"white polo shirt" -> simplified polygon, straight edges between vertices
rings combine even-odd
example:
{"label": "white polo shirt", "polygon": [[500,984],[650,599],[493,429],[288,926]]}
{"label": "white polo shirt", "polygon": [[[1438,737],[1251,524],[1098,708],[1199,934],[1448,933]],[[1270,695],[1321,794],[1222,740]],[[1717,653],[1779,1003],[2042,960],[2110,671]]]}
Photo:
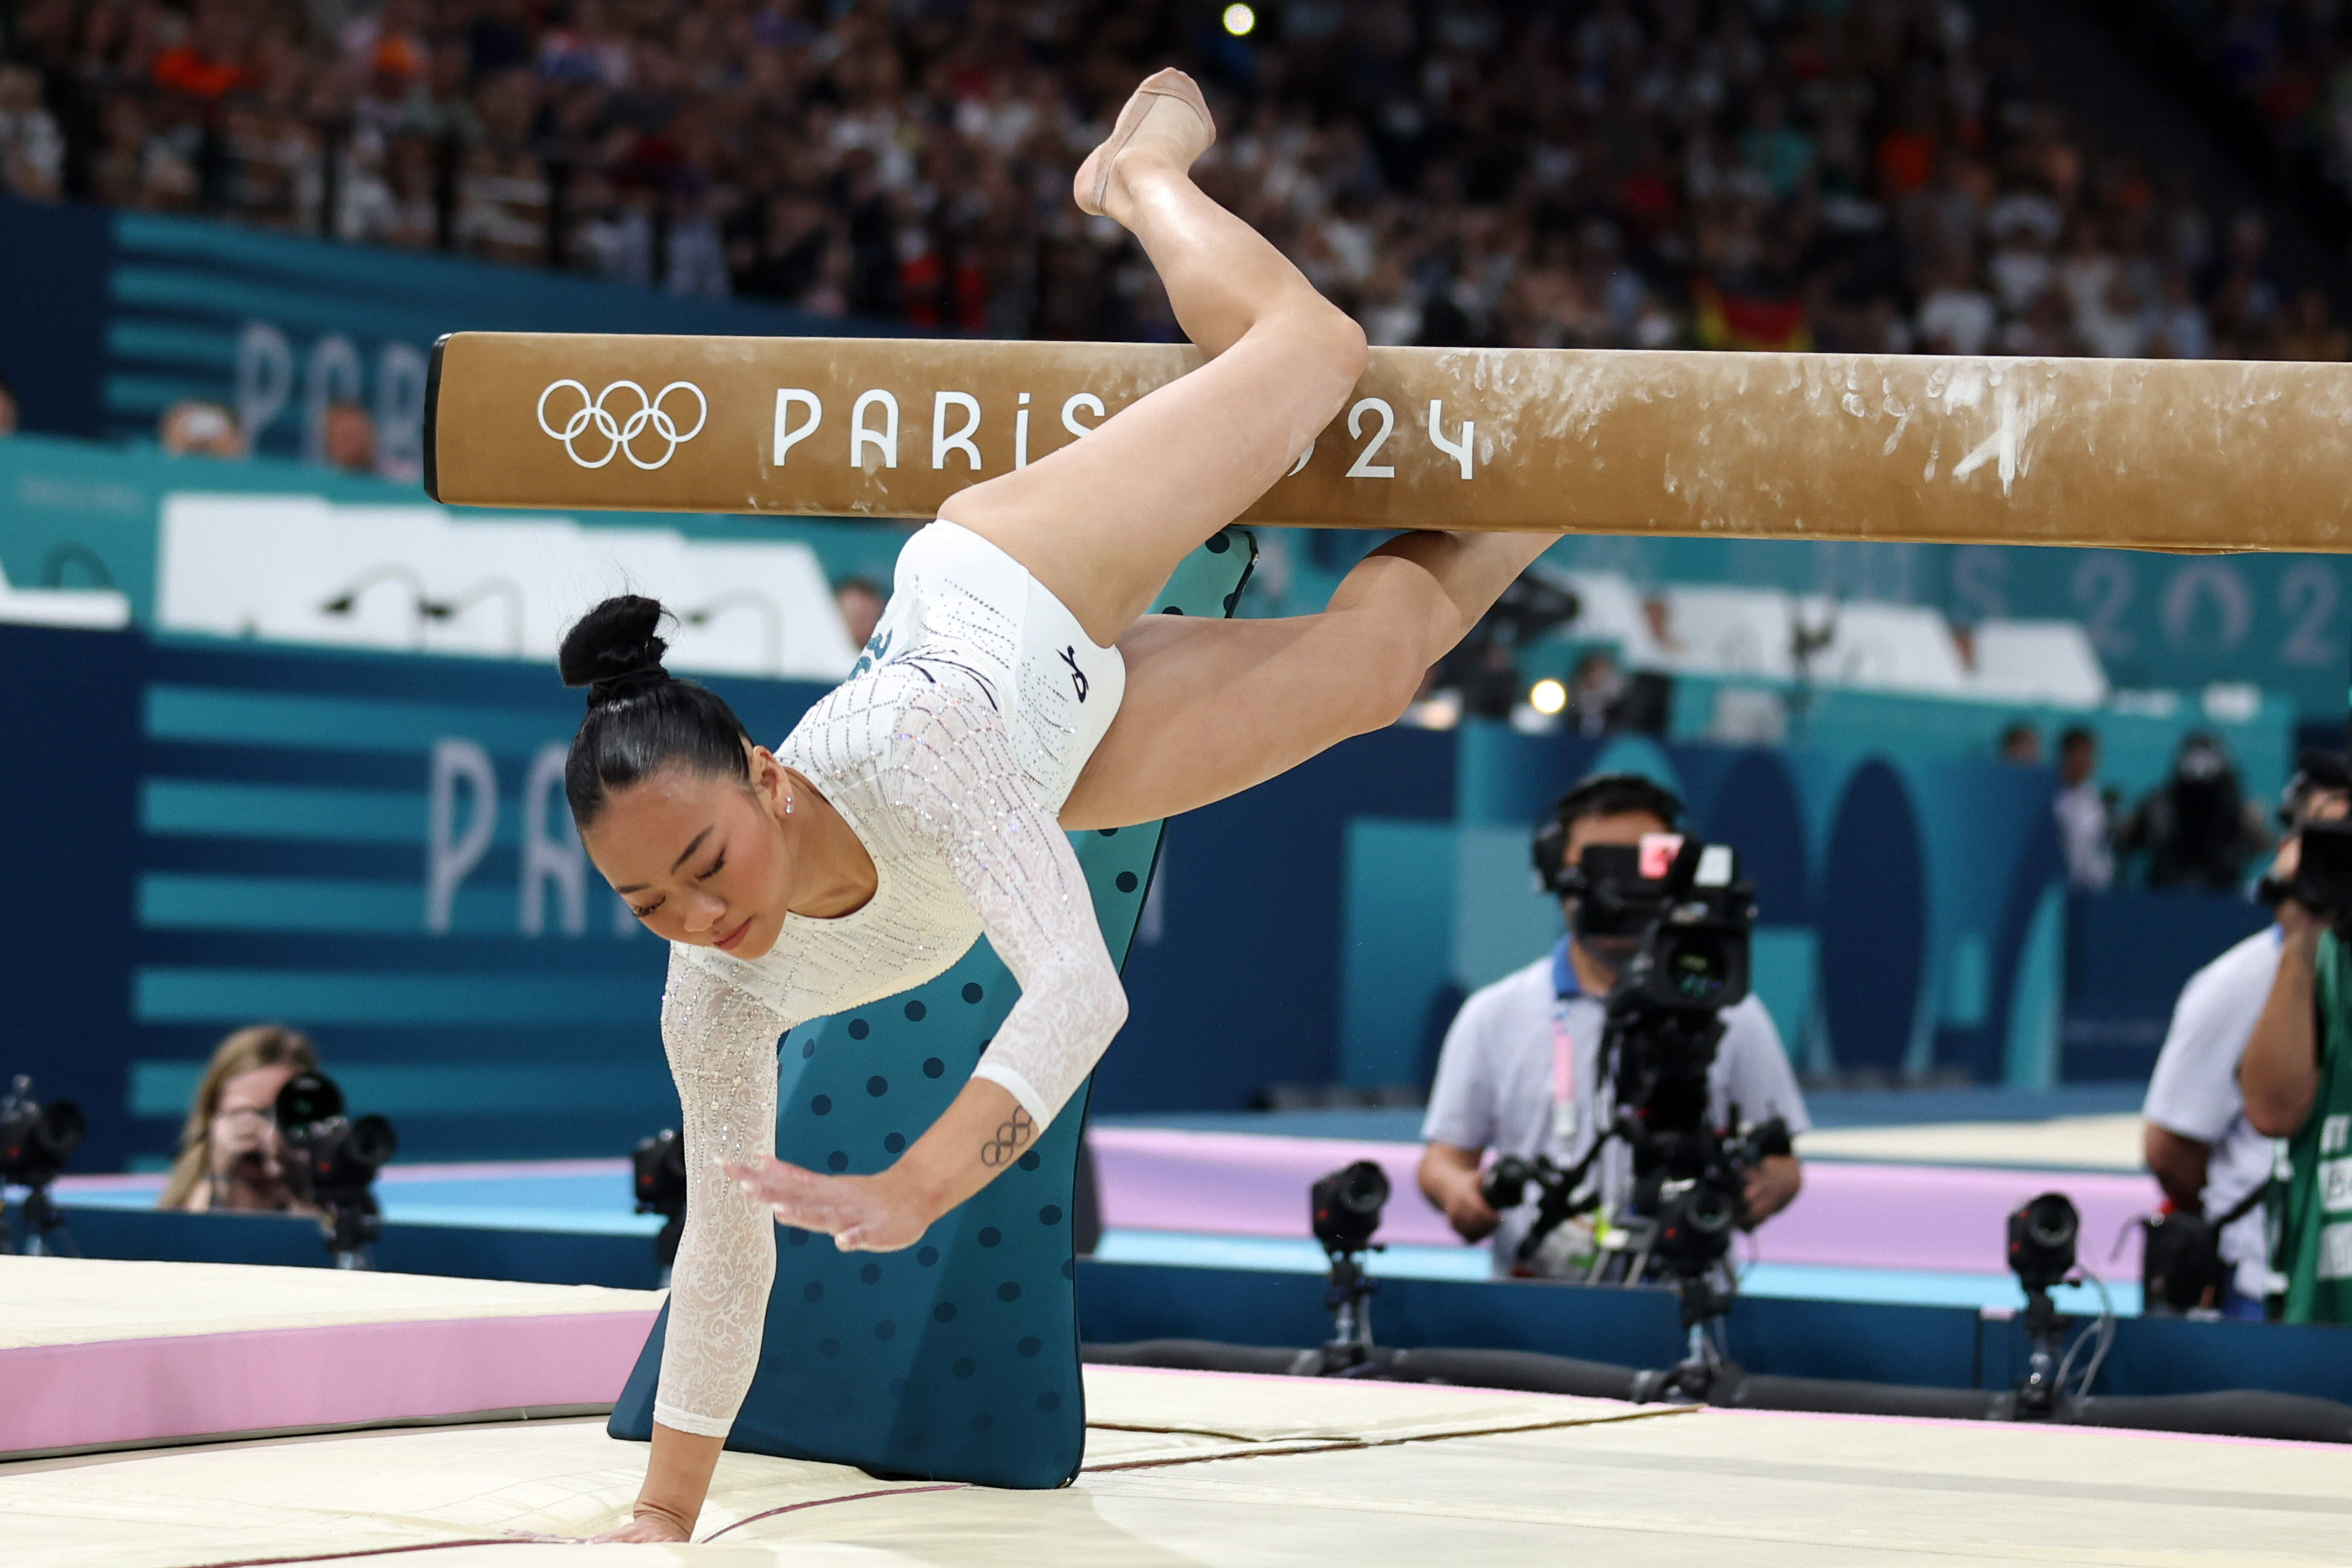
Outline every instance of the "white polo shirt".
{"label": "white polo shirt", "polygon": [[[2282,931],[2275,924],[2237,943],[2195,973],[2182,988],[2142,1107],[2145,1120],[2210,1146],[2202,1208],[2210,1218],[2226,1213],[2271,1175],[2276,1142],[2256,1131],[2246,1120],[2236,1069],[2275,977],[2282,949]],[[2269,1259],[2263,1212],[2260,1205],[2223,1231],[2220,1240],[2221,1258],[2233,1267],[2235,1288],[2243,1295],[2261,1300],[2268,1289]]]}
{"label": "white polo shirt", "polygon": [[[1457,1014],[1445,1037],[1423,1130],[1423,1141],[1528,1158],[1542,1152],[1565,1167],[1581,1158],[1614,1115],[1613,1094],[1601,1076],[1600,1048],[1604,1016],[1602,1000],[1581,992],[1564,959],[1565,941],[1551,953],[1470,995]],[[1811,1126],[1776,1026],[1753,994],[1724,1013],[1726,1029],[1710,1070],[1709,1114],[1718,1126],[1726,1124],[1735,1105],[1744,1123],[1781,1117],[1793,1135]],[[1597,1162],[1603,1214],[1618,1214],[1632,1189],[1632,1152],[1618,1141]],[[1536,1193],[1530,1185],[1527,1202],[1505,1214],[1492,1242],[1496,1274],[1510,1273],[1519,1242],[1535,1218]],[[1562,1138],[1556,1115],[1555,1023],[1566,1030],[1570,1048],[1572,1129]]]}

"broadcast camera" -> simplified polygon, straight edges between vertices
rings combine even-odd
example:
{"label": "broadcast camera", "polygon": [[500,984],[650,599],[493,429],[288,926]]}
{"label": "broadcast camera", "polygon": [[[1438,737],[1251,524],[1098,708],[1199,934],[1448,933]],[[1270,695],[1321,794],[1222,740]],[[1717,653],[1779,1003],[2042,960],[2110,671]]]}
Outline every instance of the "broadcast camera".
{"label": "broadcast camera", "polygon": [[[23,1205],[25,1234],[22,1249],[27,1256],[51,1252],[64,1222],[47,1191],[86,1136],[86,1121],[77,1106],[71,1101],[53,1101],[45,1107],[33,1097],[33,1079],[21,1074],[13,1080],[6,1097],[0,1099],[0,1187],[17,1185],[26,1189]],[[5,1240],[5,1227],[0,1227],[0,1240]]]}
{"label": "broadcast camera", "polygon": [[1709,1117],[1710,1072],[1725,1027],[1722,1013],[1748,995],[1755,889],[1740,877],[1734,850],[1680,834],[1652,834],[1633,846],[1590,844],[1572,867],[1563,861],[1564,825],[1548,824],[1534,846],[1537,864],[1552,890],[1574,900],[1578,940],[1634,943],[1606,1001],[1600,1060],[1614,1105],[1613,1117],[1581,1159],[1565,1169],[1547,1158],[1498,1160],[1482,1184],[1487,1203],[1499,1210],[1518,1205],[1531,1183],[1538,1191],[1538,1215],[1518,1248],[1521,1262],[1532,1258],[1561,1225],[1601,1203],[1593,1168],[1611,1142],[1622,1142],[1632,1155],[1633,1186],[1624,1215],[1610,1217],[1622,1241],[1595,1258],[1592,1276],[1638,1283],[1655,1265],[1675,1281],[1696,1367],[1705,1367],[1703,1325],[1728,1306],[1720,1278],[1734,1230],[1745,1223],[1746,1173],[1765,1158],[1791,1152],[1788,1131],[1778,1118],[1753,1128],[1717,1129]]}
{"label": "broadcast camera", "polygon": [[342,1268],[372,1268],[371,1247],[381,1234],[381,1214],[373,1189],[377,1172],[397,1153],[398,1139],[391,1122],[380,1116],[348,1117],[343,1095],[333,1080],[318,1072],[296,1075],[281,1090],[275,1104],[275,1120],[288,1152],[288,1183],[298,1199],[318,1209],[334,1266]]}
{"label": "broadcast camera", "polygon": [[667,1222],[656,1239],[655,1251],[662,1284],[667,1287],[682,1236],[688,1200],[688,1182],[683,1139],[677,1130],[666,1128],[636,1143],[632,1153],[635,1213],[662,1215]]}

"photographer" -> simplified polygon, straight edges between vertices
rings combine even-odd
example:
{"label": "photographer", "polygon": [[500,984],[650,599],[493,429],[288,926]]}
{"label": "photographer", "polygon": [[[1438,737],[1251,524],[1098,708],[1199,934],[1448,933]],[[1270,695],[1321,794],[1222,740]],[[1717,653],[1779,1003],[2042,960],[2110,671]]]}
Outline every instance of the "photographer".
{"label": "photographer", "polygon": [[287,1183],[285,1149],[273,1112],[279,1093],[296,1075],[318,1071],[318,1058],[311,1042],[299,1032],[274,1024],[238,1029],[218,1046],[192,1099],[176,1157],[158,1207],[195,1212],[224,1210],[307,1212]]}
{"label": "photographer", "polygon": [[2285,891],[2276,906],[2281,934],[2276,972],[2236,1069],[2248,1124],[2260,1135],[2289,1140],[2272,1196],[2273,1286],[2282,1290],[2279,1312],[2286,1321],[2352,1324],[2352,956],[2342,931],[2352,911],[2352,842],[2338,824],[2347,814],[2340,795],[2307,813],[2304,830],[2282,847],[2273,878]]}
{"label": "photographer", "polygon": [[[1533,1201],[1498,1215],[1480,1190],[1483,1152],[1529,1159],[1543,1153],[1565,1167],[1584,1157],[1610,1125],[1616,1110],[1601,1056],[1605,999],[1641,939],[1591,934],[1572,895],[1561,903],[1570,931],[1550,954],[1469,996],[1447,1032],[1424,1124],[1419,1185],[1466,1241],[1492,1237],[1496,1273],[1522,1271],[1517,1250],[1534,1220]],[[1780,1037],[1763,1005],[1751,995],[1724,1012],[1725,1029],[1708,1073],[1708,1115],[1721,1128],[1736,1110],[1742,1119],[1782,1118],[1792,1134],[1809,1125]],[[1592,846],[1637,846],[1644,836],[1673,832],[1684,808],[1674,794],[1638,775],[1612,774],[1587,778],[1556,805],[1559,867],[1576,867]],[[1591,1223],[1564,1225],[1526,1267],[1532,1272],[1583,1272],[1627,1203],[1633,1178],[1631,1152],[1620,1141],[1602,1152],[1592,1173],[1600,1204]],[[1750,1226],[1787,1205],[1801,1185],[1800,1162],[1790,1153],[1766,1155],[1746,1175],[1745,1222]]]}
{"label": "photographer", "polygon": [[[2176,1213],[2200,1216],[2220,1231],[2200,1270],[2218,1264],[2229,1271],[2210,1305],[2228,1318],[2262,1319],[2270,1272],[2262,1194],[2273,1170],[2276,1144],[2249,1121],[2238,1081],[2239,1063],[2278,973],[2284,927],[2274,924],[2232,946],[2193,975],[2181,992],[2150,1081],[2143,1110],[2145,1160]],[[2341,760],[2324,752],[2305,752],[2282,799],[2279,820],[2290,836],[2299,833],[2305,823],[2343,817],[2352,780]],[[2292,836],[2282,847],[2279,871],[2291,878],[2299,842]],[[2209,1232],[2196,1235],[2200,1250]]]}

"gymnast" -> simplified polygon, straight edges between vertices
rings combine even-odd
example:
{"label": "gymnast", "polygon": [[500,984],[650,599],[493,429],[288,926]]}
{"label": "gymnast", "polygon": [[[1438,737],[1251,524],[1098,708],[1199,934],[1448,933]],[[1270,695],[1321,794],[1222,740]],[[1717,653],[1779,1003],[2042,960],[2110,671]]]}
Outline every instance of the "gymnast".
{"label": "gymnast", "polygon": [[[590,689],[564,774],[568,799],[592,860],[646,926],[673,944],[661,1031],[683,1106],[690,1198],[673,1280],[648,1472],[631,1522],[604,1541],[687,1541],[757,1362],[780,1223],[831,1235],[842,1249],[903,1249],[1016,1159],[1081,1085],[1125,1018],[1126,1002],[1065,829],[1116,827],[1165,817],[1230,796],[1400,715],[1429,667],[1464,635],[1553,536],[1416,532],[1386,542],[1351,571],[1319,616],[1236,622],[1146,613],[1178,563],[1279,479],[1339,409],[1366,363],[1364,335],[1265,239],[1199,191],[1188,172],[1215,133],[1194,82],[1169,69],[1146,79],[1075,177],[1076,205],[1135,234],[1162,279],[1179,322],[1207,361],[1039,462],[959,492],[900,551],[888,609],[853,670],[772,752],[753,742],[721,699],[662,669],[658,604],[635,595],[606,600],[569,631],[560,655],[564,680]],[[1020,997],[951,1106],[888,1169],[872,1175],[819,1175],[772,1158],[781,1032],[922,984],[950,968],[984,931],[1020,984]]]}

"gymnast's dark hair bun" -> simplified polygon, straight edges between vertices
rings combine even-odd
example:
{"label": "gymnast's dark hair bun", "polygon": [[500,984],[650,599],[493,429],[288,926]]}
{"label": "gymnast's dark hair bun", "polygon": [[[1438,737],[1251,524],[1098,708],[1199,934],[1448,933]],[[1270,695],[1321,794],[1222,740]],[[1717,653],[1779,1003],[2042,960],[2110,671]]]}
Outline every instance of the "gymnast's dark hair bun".
{"label": "gymnast's dark hair bun", "polygon": [[558,656],[559,672],[567,687],[589,687],[588,703],[592,708],[626,697],[671,678],[660,662],[668,644],[656,631],[667,613],[657,600],[637,595],[623,595],[604,599],[572,626],[562,638]]}
{"label": "gymnast's dark hair bun", "polygon": [[667,613],[655,598],[625,594],[604,600],[567,631],[559,648],[559,670],[566,686],[588,688],[588,711],[572,742],[565,767],[566,795],[575,823],[584,829],[611,795],[674,765],[701,773],[748,782],[747,731],[727,703],[706,687],[673,678],[660,662],[668,646],[657,630]]}

